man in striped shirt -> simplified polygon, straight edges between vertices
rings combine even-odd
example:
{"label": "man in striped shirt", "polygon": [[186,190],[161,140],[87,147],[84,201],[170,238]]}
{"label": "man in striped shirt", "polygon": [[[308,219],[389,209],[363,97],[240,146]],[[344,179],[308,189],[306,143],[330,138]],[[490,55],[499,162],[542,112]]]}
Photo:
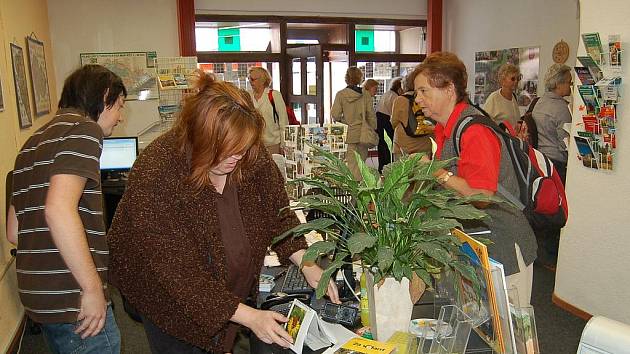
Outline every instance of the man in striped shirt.
{"label": "man in striped shirt", "polygon": [[107,270],[109,253],[106,240],[106,230],[103,218],[99,163],[104,136],[109,136],[121,119],[121,112],[127,92],[120,77],[100,65],[86,65],[76,70],[66,79],[56,115],[28,139],[17,156],[13,173],[12,197],[7,224],[7,238],[18,246],[16,264],[19,293],[27,314],[33,321],[41,323],[43,332],[52,351],[56,353],[120,353],[120,334],[113,316],[107,286]]}

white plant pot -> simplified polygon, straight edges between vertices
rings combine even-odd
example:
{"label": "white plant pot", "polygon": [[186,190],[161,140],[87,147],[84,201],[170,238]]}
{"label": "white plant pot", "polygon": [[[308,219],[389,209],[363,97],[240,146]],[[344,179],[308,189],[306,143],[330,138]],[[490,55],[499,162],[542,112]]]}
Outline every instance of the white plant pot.
{"label": "white plant pot", "polygon": [[367,282],[369,305],[369,314],[371,331],[375,339],[379,341],[387,341],[394,332],[399,331],[407,332],[413,309],[413,304],[410,294],[410,280],[404,277],[400,282],[391,277],[386,278],[379,284],[374,284],[373,276],[368,272],[367,275]]}

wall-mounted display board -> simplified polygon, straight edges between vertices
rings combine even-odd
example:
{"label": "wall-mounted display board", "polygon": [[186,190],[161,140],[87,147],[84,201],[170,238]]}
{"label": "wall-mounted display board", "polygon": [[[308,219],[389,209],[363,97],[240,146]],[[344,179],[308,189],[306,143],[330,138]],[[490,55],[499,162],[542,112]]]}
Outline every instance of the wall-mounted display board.
{"label": "wall-mounted display board", "polygon": [[519,67],[522,77],[515,92],[517,96],[519,106],[527,107],[537,95],[539,66],[539,59],[540,47],[525,47],[475,52],[475,81],[473,97],[473,102],[478,105],[483,105],[490,94],[500,88],[497,76],[498,71],[501,66],[507,62]]}
{"label": "wall-mounted display board", "polygon": [[33,93],[33,97],[35,106],[35,115],[38,117],[49,113],[51,104],[50,97],[44,49],[44,43],[33,37],[28,36],[27,39],[27,46],[28,50],[29,66],[31,77],[31,85]]}
{"label": "wall-mounted display board", "polygon": [[27,88],[27,82],[23,54],[23,49],[12,43],[10,45],[11,51],[12,63],[15,88],[17,105],[17,109],[20,127],[22,129],[32,126],[32,120],[30,108],[30,103]]}
{"label": "wall-mounted display board", "polygon": [[612,170],[615,163],[615,152],[617,145],[616,133],[617,129],[617,109],[621,99],[620,88],[622,80],[621,64],[622,60],[622,49],[620,36],[616,34],[608,36],[608,45],[603,47],[599,33],[583,33],[582,38],[587,55],[576,57],[583,66],[575,67],[576,74],[580,82],[577,90],[582,101],[579,105],[582,123],[577,126],[581,128],[574,137],[580,160],[584,166],[595,169]]}
{"label": "wall-mounted display board", "polygon": [[157,55],[154,50],[149,52],[124,52],[102,53],[80,53],[81,65],[90,64],[99,64],[104,66],[121,77],[128,92],[127,100],[137,100],[158,99],[158,91],[156,77],[155,63]]}

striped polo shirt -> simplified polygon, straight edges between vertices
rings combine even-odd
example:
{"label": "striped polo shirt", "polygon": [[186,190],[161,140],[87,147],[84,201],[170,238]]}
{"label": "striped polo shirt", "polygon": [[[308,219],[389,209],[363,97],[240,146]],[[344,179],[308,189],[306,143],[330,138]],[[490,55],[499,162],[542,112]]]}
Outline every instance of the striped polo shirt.
{"label": "striped polo shirt", "polygon": [[[107,268],[109,254],[106,239],[106,230],[103,217],[100,179],[99,160],[102,149],[103,133],[99,125],[79,111],[72,109],[60,109],[51,121],[33,134],[24,145],[16,159],[13,175],[12,204],[15,208],[19,225],[18,234],[18,246],[16,264],[19,295],[27,313],[34,321],[44,323],[75,322],[80,310],[80,287],[63,260],[51,236],[44,214],[44,207],[51,176],[58,174],[69,174],[85,177],[87,181],[78,206],[78,212],[82,221],[92,258],[106,290]],[[105,291],[106,299],[109,303],[108,291]]]}

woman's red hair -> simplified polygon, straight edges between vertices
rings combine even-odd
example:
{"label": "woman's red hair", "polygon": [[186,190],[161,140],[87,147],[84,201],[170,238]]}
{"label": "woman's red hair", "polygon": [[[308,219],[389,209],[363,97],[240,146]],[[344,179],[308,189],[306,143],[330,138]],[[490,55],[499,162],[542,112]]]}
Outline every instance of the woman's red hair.
{"label": "woman's red hair", "polygon": [[230,83],[217,80],[214,75],[198,70],[194,82],[196,92],[185,99],[182,110],[173,128],[177,136],[179,148],[190,156],[191,162],[190,181],[196,188],[200,189],[211,184],[209,176],[209,170],[226,158],[238,154],[244,155],[233,172],[229,174],[228,179],[233,182],[239,182],[242,178],[241,170],[251,165],[256,159],[261,148],[261,135],[264,128],[264,119],[254,107],[249,94]]}

